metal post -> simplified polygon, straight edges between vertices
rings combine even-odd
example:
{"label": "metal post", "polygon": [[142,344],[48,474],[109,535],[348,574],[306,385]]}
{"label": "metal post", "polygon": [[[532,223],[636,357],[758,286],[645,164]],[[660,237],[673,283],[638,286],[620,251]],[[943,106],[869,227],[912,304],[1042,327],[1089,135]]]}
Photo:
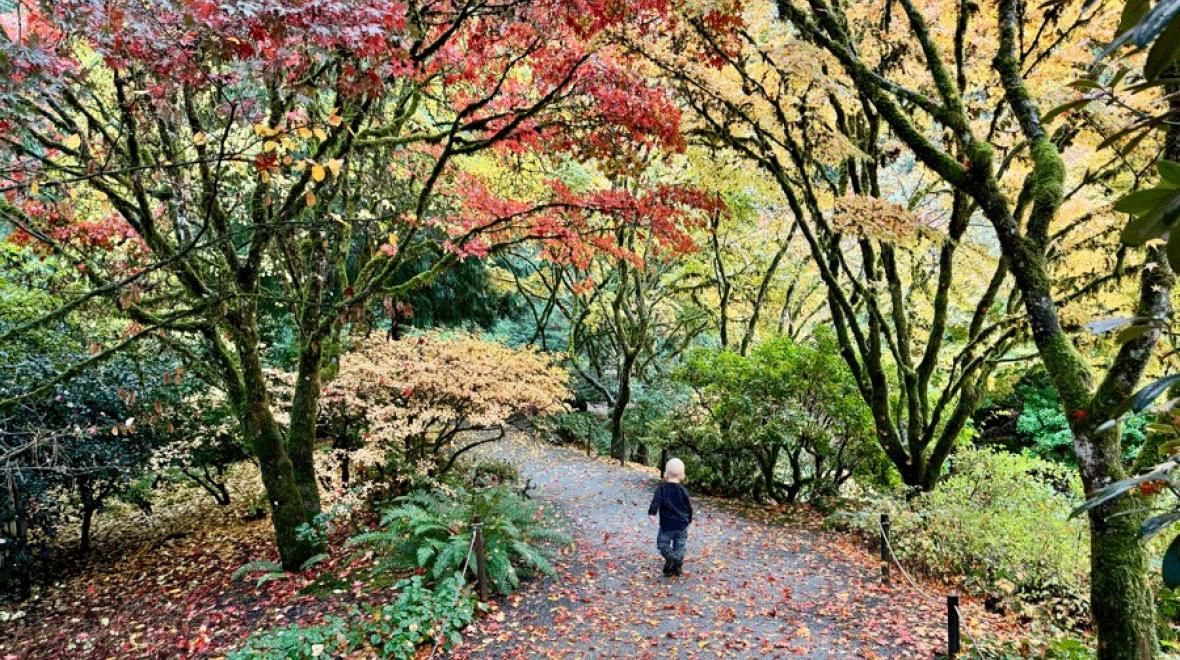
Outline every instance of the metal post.
{"label": "metal post", "polygon": [[947,595],[947,624],[948,646],[948,657],[954,658],[960,651],[960,623],[958,606],[959,602],[959,595]]}
{"label": "metal post", "polygon": [[889,514],[883,512],[880,516],[881,537],[880,542],[881,550],[880,548],[881,572],[882,584],[886,586],[890,585],[890,562],[889,537],[891,524]]}
{"label": "metal post", "polygon": [[474,545],[477,573],[477,580],[479,597],[481,602],[485,602],[488,600],[487,591],[487,577],[486,562],[482,524],[479,515],[475,514],[472,521],[473,532],[475,536]]}

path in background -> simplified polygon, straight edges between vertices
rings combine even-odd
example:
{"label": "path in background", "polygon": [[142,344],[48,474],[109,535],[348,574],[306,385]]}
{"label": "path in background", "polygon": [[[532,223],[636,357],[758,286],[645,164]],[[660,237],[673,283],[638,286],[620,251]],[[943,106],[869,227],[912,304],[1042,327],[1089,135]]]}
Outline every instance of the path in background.
{"label": "path in background", "polygon": [[481,456],[511,461],[533,485],[532,497],[551,503],[571,524],[577,550],[562,552],[558,576],[530,586],[508,600],[504,611],[483,620],[467,634],[458,655],[474,657],[839,657],[928,657],[945,646],[944,614],[939,603],[902,589],[882,590],[876,560],[845,535],[759,521],[697,496],[683,578],[662,578],[662,560],[655,552],[656,527],[645,514],[658,477],[654,468],[622,467],[571,449],[541,443],[518,434],[510,439],[481,448]]}

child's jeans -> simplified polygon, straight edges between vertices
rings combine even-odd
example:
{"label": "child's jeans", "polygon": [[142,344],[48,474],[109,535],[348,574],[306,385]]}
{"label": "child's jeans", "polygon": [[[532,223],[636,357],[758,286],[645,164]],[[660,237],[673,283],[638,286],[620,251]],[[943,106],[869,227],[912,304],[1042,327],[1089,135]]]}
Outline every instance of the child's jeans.
{"label": "child's jeans", "polygon": [[667,560],[680,561],[684,560],[686,542],[687,538],[687,529],[674,530],[660,531],[657,538],[657,547],[660,554]]}

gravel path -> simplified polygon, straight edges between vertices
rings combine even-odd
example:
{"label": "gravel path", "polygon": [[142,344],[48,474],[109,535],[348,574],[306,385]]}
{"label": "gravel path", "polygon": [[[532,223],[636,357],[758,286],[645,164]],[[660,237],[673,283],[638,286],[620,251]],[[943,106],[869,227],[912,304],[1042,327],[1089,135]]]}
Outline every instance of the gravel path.
{"label": "gravel path", "polygon": [[659,573],[663,562],[655,550],[656,527],[645,515],[658,476],[653,468],[627,467],[519,436],[480,449],[482,457],[509,460],[532,485],[531,496],[551,504],[569,524],[576,546],[561,553],[557,577],[534,583],[509,599],[503,610],[475,625],[457,655],[472,657],[680,657],[861,657],[931,657],[944,645],[941,603],[903,589],[882,590],[874,558],[844,535],[758,520],[719,502],[696,496],[683,578],[665,578]]}

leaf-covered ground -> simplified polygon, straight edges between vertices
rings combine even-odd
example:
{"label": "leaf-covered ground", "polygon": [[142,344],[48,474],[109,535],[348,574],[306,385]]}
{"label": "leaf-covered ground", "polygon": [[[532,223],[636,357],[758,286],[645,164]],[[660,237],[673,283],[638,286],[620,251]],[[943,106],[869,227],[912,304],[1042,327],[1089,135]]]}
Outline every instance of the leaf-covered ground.
{"label": "leaf-covered ground", "polygon": [[242,519],[251,495],[260,491],[256,469],[248,463],[235,468],[236,503],[223,508],[195,489],[185,489],[169,494],[150,518],[127,510],[99,516],[95,552],[87,561],[61,562],[56,581],[36,587],[33,600],[17,605],[0,606],[13,620],[0,622],[0,658],[137,658],[218,657],[237,647],[253,632],[293,623],[313,624],[330,612],[340,612],[351,602],[384,598],[389,594],[366,593],[354,587],[340,590],[327,599],[298,593],[326,572],[345,575],[355,568],[341,552],[304,574],[258,586],[253,580],[233,580],[232,573],[248,561],[277,559],[269,519],[249,521]]}
{"label": "leaf-covered ground", "polygon": [[[559,551],[557,577],[528,585],[468,630],[456,658],[510,657],[930,657],[945,647],[943,603],[901,587],[881,588],[876,559],[851,536],[818,531],[817,521],[797,516],[785,522],[779,512],[696,497],[685,577],[667,580],[658,574],[662,561],[654,551],[655,528],[645,516],[650,492],[657,482],[656,470],[626,467],[518,436],[483,448],[482,455],[511,460],[532,483],[531,495],[549,503],[568,523],[577,543]],[[160,504],[151,519],[132,512],[100,517],[97,554],[89,561],[63,564],[56,582],[39,586],[32,602],[0,609],[20,617],[0,624],[0,658],[220,657],[257,631],[294,623],[311,625],[357,601],[391,600],[396,594],[373,592],[347,576],[359,567],[339,551],[308,573],[261,585],[230,577],[246,561],[275,558],[269,520],[246,521],[241,518],[249,493],[258,491],[256,471],[244,464],[238,485],[238,505],[219,508],[196,490],[180,491]],[[963,608],[973,630],[995,631],[1008,625],[967,602]],[[327,573],[344,579],[326,598],[300,592]]]}
{"label": "leaf-covered ground", "polygon": [[[659,574],[662,562],[654,548],[657,529],[646,516],[651,491],[658,482],[656,471],[591,459],[580,452],[517,438],[488,448],[485,454],[511,461],[534,485],[533,496],[551,502],[571,523],[576,550],[562,554],[558,576],[509,599],[502,616],[487,617],[466,635],[467,643],[455,655],[470,657],[831,657],[835,656],[928,658],[945,650],[945,605],[937,585],[924,586],[932,598],[903,587],[882,588],[878,560],[849,536],[818,531],[814,520],[772,521],[769,509],[739,510],[725,503],[696,497],[684,577],[668,579]],[[973,630],[994,630],[1006,625],[968,602],[962,608]]]}

